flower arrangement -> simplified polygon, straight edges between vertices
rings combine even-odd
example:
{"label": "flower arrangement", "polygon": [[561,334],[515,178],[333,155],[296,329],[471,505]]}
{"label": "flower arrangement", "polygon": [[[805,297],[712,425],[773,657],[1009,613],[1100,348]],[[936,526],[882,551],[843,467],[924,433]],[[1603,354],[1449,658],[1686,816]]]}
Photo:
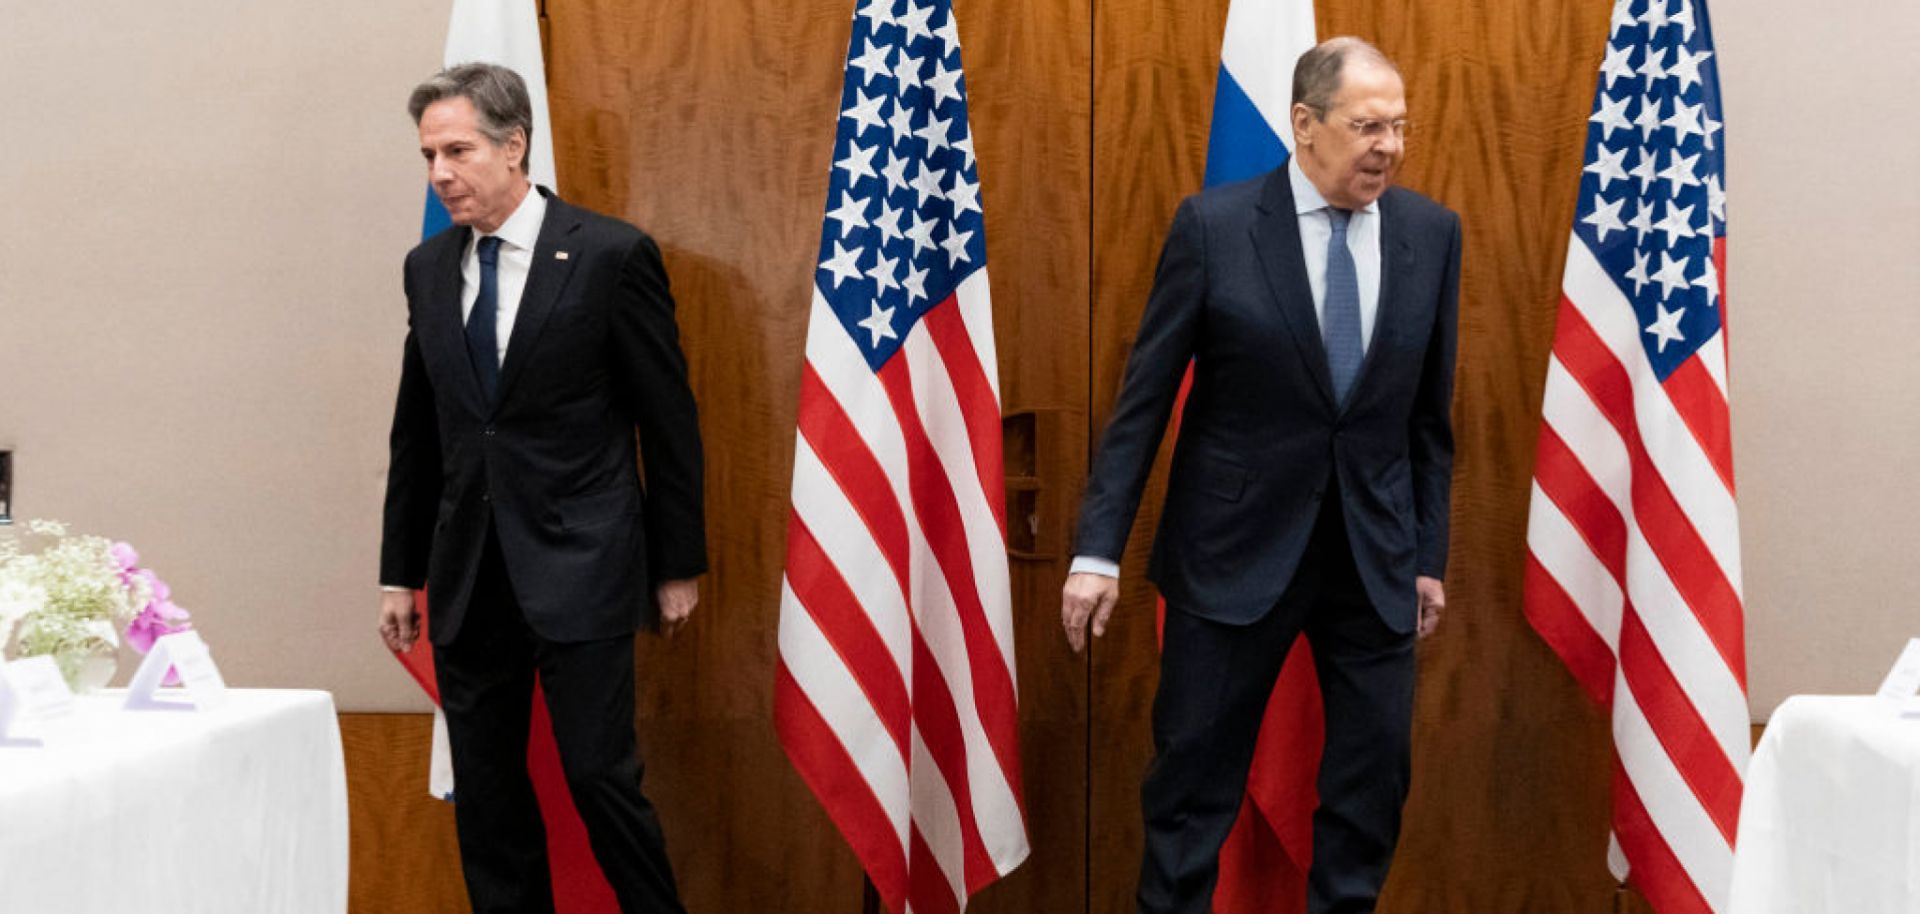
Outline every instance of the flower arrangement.
{"label": "flower arrangement", "polygon": [[[159,636],[190,628],[188,612],[172,603],[170,589],[152,570],[138,567],[139,556],[132,546],[96,536],[73,534],[57,520],[27,521],[24,536],[14,528],[0,528],[0,654],[53,657],[69,684],[79,690],[104,686],[115,670],[121,630],[128,644],[144,655]],[[16,650],[6,651],[10,638]]]}

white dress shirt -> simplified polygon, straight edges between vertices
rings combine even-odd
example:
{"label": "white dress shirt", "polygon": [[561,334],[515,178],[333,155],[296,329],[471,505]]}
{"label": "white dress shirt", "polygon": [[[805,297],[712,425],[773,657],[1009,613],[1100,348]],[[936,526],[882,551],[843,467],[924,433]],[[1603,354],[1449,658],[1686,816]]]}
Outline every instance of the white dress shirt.
{"label": "white dress shirt", "polygon": [[[492,235],[501,239],[497,267],[496,336],[499,360],[503,363],[547,206],[546,201],[537,188],[529,187],[524,198],[512,214]],[[477,253],[477,244],[481,234],[476,231],[469,240],[462,259],[462,317],[463,327],[471,313],[478,296],[480,277],[480,265]]]}
{"label": "white dress shirt", "polygon": [[[1316,317],[1324,327],[1327,253],[1332,230],[1329,204],[1300,168],[1297,157],[1290,157],[1286,167],[1294,201],[1303,258],[1308,276]],[[1371,340],[1378,312],[1381,272],[1379,203],[1375,201],[1351,213],[1346,234],[1347,246],[1353,257],[1358,287],[1363,355]],[[1117,578],[1119,574],[1118,562],[1090,556],[1076,556],[1070,566],[1070,573],[1086,572]]]}

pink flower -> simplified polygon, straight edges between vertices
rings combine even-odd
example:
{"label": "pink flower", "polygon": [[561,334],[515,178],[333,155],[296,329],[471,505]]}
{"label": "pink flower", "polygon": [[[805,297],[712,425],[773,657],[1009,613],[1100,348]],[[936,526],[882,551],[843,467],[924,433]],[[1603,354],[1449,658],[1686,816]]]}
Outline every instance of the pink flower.
{"label": "pink flower", "polygon": [[150,585],[151,598],[154,603],[164,603],[170,599],[170,588],[151,569],[137,569],[131,575],[144,580]]}
{"label": "pink flower", "polygon": [[124,572],[131,572],[137,568],[139,557],[137,550],[129,544],[124,542],[116,542],[110,548],[110,555]]}
{"label": "pink flower", "polygon": [[127,624],[127,641],[137,652],[143,655],[151,651],[154,643],[161,636],[189,629],[191,625],[186,621],[191,617],[187,611],[168,601],[157,600],[151,603]]}

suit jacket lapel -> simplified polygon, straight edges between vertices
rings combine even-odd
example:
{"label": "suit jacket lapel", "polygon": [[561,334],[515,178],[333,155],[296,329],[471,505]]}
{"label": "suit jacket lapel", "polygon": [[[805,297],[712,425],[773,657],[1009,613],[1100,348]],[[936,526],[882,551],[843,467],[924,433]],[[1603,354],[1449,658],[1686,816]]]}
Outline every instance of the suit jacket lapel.
{"label": "suit jacket lapel", "polygon": [[1270,173],[1264,186],[1255,223],[1251,231],[1253,243],[1271,292],[1302,360],[1327,403],[1335,406],[1329,364],[1320,331],[1302,251],[1297,215],[1286,168],[1282,166]]}
{"label": "suit jacket lapel", "polygon": [[456,376],[460,378],[464,396],[472,403],[481,405],[479,412],[486,413],[477,372],[467,350],[462,302],[463,284],[462,259],[471,235],[471,229],[460,228],[443,237],[431,267],[424,319],[429,323],[423,328],[422,339],[426,344],[440,347],[446,363],[465,367],[455,369]]}
{"label": "suit jacket lapel", "polygon": [[1355,395],[1366,383],[1378,359],[1378,353],[1386,347],[1381,343],[1404,308],[1397,295],[1401,284],[1397,278],[1408,268],[1412,255],[1411,244],[1404,229],[1404,220],[1399,218],[1392,194],[1388,193],[1380,197],[1380,283],[1373,331],[1348,398],[1349,405],[1357,399]]}
{"label": "suit jacket lapel", "polygon": [[531,263],[509,340],[501,374],[495,409],[510,395],[516,379],[524,372],[524,367],[571,274],[576,259],[569,243],[571,235],[580,228],[581,223],[575,210],[543,188],[536,189],[547,197],[547,209],[533,254]]}

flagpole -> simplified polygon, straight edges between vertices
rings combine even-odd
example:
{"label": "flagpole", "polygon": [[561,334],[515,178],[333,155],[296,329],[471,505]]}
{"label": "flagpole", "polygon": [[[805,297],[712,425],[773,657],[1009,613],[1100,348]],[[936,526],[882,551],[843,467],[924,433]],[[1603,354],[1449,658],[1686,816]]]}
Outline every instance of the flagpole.
{"label": "flagpole", "polygon": [[881,908],[879,896],[876,888],[869,877],[863,875],[863,895],[861,909],[862,914],[881,914]]}

